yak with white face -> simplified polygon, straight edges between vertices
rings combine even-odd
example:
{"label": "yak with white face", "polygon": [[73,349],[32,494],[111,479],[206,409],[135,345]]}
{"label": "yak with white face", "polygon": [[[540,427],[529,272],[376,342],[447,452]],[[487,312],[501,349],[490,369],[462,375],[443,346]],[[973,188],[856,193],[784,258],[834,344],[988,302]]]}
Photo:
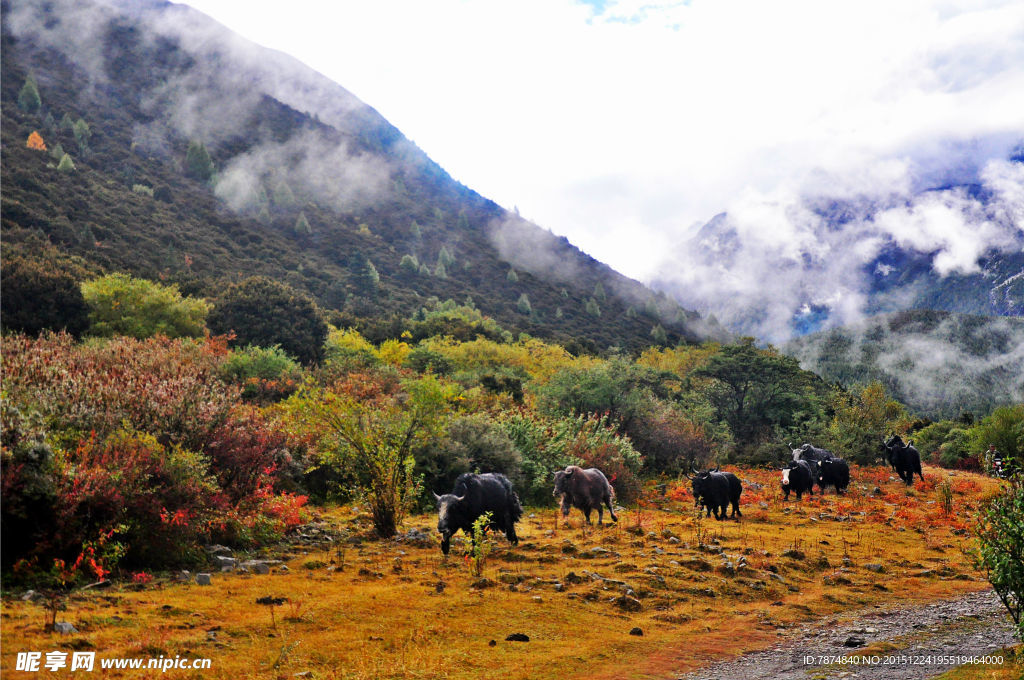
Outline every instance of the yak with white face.
{"label": "yak with white face", "polygon": [[460,530],[469,535],[474,545],[476,540],[472,525],[485,513],[490,513],[489,529],[504,532],[508,540],[514,545],[519,544],[514,525],[522,516],[522,508],[509,480],[503,475],[496,473],[476,474],[466,473],[457,477],[452,494],[434,495],[438,503],[438,529],[442,538],[442,553],[449,554],[451,537]]}
{"label": "yak with white face", "polygon": [[785,468],[782,469],[782,481],[781,485],[785,495],[785,500],[787,500],[791,491],[795,492],[798,500],[802,498],[803,493],[807,492],[813,495],[813,486],[815,482],[814,473],[809,461],[790,461]]}

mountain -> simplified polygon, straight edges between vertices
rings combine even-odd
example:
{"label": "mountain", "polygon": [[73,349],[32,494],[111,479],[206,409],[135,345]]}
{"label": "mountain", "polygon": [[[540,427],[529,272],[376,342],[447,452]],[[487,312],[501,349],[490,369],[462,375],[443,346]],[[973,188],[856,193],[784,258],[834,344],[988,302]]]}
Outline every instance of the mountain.
{"label": "mountain", "polygon": [[883,163],[859,174],[814,177],[798,187],[738,198],[735,210],[718,214],[679,242],[652,283],[685,306],[713,314],[730,329],[780,343],[795,336],[850,323],[875,314],[921,309],[999,316],[1024,315],[1024,149],[1016,137],[1002,137],[982,147],[998,155],[966,160],[952,150],[944,162],[953,169],[943,173],[926,170],[924,161],[903,160]]}
{"label": "mountain", "polygon": [[782,350],[798,359],[802,367],[848,387],[877,380],[886,385],[892,395],[918,413],[935,419],[957,417],[965,413],[986,414],[996,407],[1024,401],[1024,319],[960,314],[948,312],[919,310],[879,315],[852,325],[809,334],[786,344]]}
{"label": "mountain", "polygon": [[[77,271],[121,271],[178,285],[187,294],[213,297],[229,282],[254,274],[267,275],[311,294],[336,323],[351,324],[408,316],[437,299],[471,303],[511,331],[552,338],[580,350],[635,349],[648,345],[660,325],[665,343],[723,334],[721,329],[579,251],[569,242],[522,219],[456,181],[378,113],[338,85],[286,55],[254,45],[188,7],[157,0],[39,1],[2,4],[2,229],[4,257],[42,258],[58,267],[73,260]],[[48,151],[27,148],[32,132],[40,134]],[[30,80],[38,93],[38,101],[21,99]],[[53,150],[58,146],[69,155],[73,170]]]}

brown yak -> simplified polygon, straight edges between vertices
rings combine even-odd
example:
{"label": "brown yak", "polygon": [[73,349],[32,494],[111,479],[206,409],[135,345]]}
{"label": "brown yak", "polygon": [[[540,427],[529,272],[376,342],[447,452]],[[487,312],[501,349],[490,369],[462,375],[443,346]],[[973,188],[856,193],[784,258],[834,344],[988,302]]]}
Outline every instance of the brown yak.
{"label": "brown yak", "polygon": [[590,516],[591,512],[596,509],[598,513],[598,524],[603,523],[603,504],[607,506],[613,521],[618,522],[613,507],[614,491],[603,473],[595,468],[583,469],[575,465],[571,465],[554,473],[555,485],[553,494],[556,498],[561,497],[561,508],[563,517],[568,517],[571,507],[576,507],[584,513],[587,524],[591,523]]}

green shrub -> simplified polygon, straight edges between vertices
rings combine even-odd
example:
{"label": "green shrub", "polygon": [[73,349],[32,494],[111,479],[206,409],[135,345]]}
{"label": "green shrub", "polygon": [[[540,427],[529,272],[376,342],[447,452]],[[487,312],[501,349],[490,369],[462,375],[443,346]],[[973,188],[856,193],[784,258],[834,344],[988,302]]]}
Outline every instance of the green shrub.
{"label": "green shrub", "polygon": [[524,502],[539,505],[552,503],[553,473],[571,464],[601,466],[613,485],[620,502],[627,503],[634,499],[638,488],[635,476],[642,466],[642,458],[627,439],[619,435],[606,416],[586,416],[559,418],[549,418],[529,412],[504,413],[499,422],[522,456],[521,470],[518,477],[520,481],[517,491]]}
{"label": "green shrub", "polygon": [[517,308],[520,313],[526,314],[530,314],[532,311],[532,307],[530,303],[529,298],[527,294],[523,293],[520,296],[517,302]]}
{"label": "green shrub", "polygon": [[235,333],[234,346],[256,345],[266,347],[277,346],[304,364],[314,363],[322,359],[328,328],[319,309],[311,298],[287,285],[265,277],[252,277],[229,287],[215,302],[208,318],[208,324],[212,332],[219,334]]}
{"label": "green shrub", "polygon": [[421,497],[421,506],[427,508],[434,506],[432,492],[442,494],[450,492],[458,476],[467,472],[497,472],[507,475],[517,486],[519,481],[521,458],[520,454],[502,427],[485,415],[474,414],[454,418],[450,423],[445,434],[436,442],[416,452],[416,472],[423,477],[424,488]]}
{"label": "green shrub", "polygon": [[1024,641],[1024,485],[1019,477],[1015,482],[1005,488],[984,508],[976,531],[980,546],[977,556],[978,565],[984,572],[1015,624],[1018,638]]}
{"label": "green shrub", "polygon": [[278,400],[294,392],[297,388],[302,376],[301,366],[278,346],[266,348],[250,345],[244,348],[232,351],[220,367],[220,375],[227,382],[234,383],[241,386],[243,398],[262,403]]}
{"label": "green shrub", "polygon": [[143,184],[133,184],[132,189],[133,193],[144,195],[151,197],[155,196],[153,188]]}
{"label": "green shrub", "polygon": [[175,285],[167,286],[141,279],[134,278],[127,274],[116,273],[82,283],[82,293],[89,307],[90,334],[100,336],[124,335],[140,339],[160,334],[171,338],[184,337],[200,337],[204,331],[204,322],[211,306],[205,300],[182,296]]}
{"label": "green shrub", "polygon": [[77,280],[71,275],[44,261],[14,257],[5,260],[0,271],[0,327],[5,331],[18,331],[34,335],[44,330],[64,330],[76,337],[84,332],[89,324],[88,307]]}

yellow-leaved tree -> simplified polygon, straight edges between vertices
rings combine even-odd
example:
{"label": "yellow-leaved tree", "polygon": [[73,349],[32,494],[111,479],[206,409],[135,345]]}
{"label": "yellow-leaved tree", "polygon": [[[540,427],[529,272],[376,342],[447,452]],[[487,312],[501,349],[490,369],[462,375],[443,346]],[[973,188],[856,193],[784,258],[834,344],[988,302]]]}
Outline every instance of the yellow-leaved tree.
{"label": "yellow-leaved tree", "polygon": [[46,145],[42,137],[38,131],[33,131],[27,138],[26,146],[27,148],[39,151],[46,151],[47,149]]}

